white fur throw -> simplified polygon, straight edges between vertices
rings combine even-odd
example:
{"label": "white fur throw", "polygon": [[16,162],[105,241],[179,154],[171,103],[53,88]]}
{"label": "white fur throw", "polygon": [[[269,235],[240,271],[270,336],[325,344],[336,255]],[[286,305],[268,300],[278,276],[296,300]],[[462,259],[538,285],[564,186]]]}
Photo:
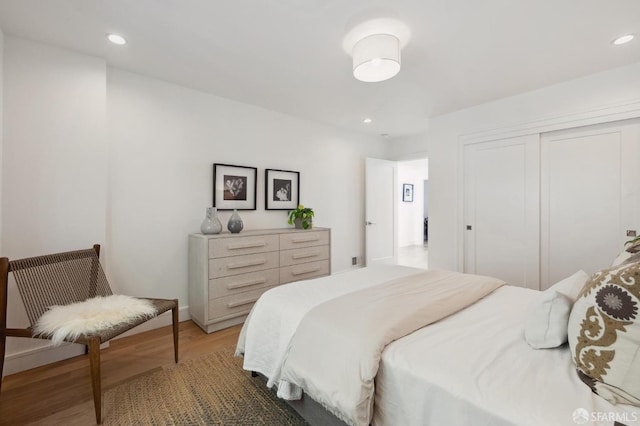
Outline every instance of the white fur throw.
{"label": "white fur throw", "polygon": [[143,317],[152,317],[156,315],[156,311],[150,301],[123,295],[113,295],[104,297],[99,296],[85,301],[62,306],[51,306],[38,320],[34,327],[34,335],[40,335],[49,336],[55,345],[59,345],[66,339],[74,340],[83,335],[107,328],[126,322],[130,322]]}

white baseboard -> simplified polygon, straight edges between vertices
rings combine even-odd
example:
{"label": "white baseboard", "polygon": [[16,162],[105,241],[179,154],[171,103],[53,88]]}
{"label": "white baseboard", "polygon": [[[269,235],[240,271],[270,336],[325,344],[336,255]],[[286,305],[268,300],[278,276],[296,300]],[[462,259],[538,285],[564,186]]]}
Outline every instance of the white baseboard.
{"label": "white baseboard", "polygon": [[[50,343],[46,346],[30,349],[6,355],[4,364],[3,377],[23,371],[52,363],[84,354],[85,349],[84,345],[66,343],[56,348]],[[172,324],[171,310],[159,316],[148,321],[128,331],[117,337],[118,338],[129,336],[162,327],[167,326]],[[183,306],[179,308],[179,318],[180,322],[190,320],[189,308]],[[103,348],[108,347],[108,342],[101,347]]]}

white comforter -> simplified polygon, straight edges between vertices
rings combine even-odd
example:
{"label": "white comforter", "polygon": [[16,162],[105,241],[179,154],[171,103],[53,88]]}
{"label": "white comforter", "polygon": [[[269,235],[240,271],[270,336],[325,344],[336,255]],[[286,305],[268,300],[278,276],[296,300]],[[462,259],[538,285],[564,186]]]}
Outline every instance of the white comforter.
{"label": "white comforter", "polygon": [[[388,345],[383,353],[377,377],[373,424],[378,426],[413,425],[570,425],[581,424],[610,426],[617,420],[629,426],[640,426],[640,409],[629,406],[614,406],[595,394],[578,379],[567,346],[554,349],[534,350],[528,346],[523,336],[524,318],[529,304],[540,292],[521,288],[504,286],[477,303],[447,318],[413,333]],[[282,358],[290,339],[305,313],[313,307],[333,297],[399,277],[419,273],[420,269],[389,265],[366,268],[338,275],[278,287],[264,294],[255,306],[241,333],[236,354],[245,354],[244,369],[260,372],[268,378],[271,385],[279,383]],[[587,423],[578,416],[587,414]]]}
{"label": "white comforter", "polygon": [[[591,391],[578,377],[567,345],[553,349],[534,350],[526,343],[523,333],[525,316],[529,305],[540,293],[536,291],[517,287],[503,286],[477,303],[441,321],[419,330],[387,346],[383,354],[376,382],[374,425],[398,425],[409,426],[438,425],[521,425],[525,426],[554,425],[613,425],[615,420],[630,426],[640,425],[640,409],[627,405],[614,406]],[[588,417],[584,423],[581,416],[586,413]]]}
{"label": "white comforter", "polygon": [[289,342],[303,317],[310,309],[330,299],[368,287],[375,286],[390,280],[419,273],[425,270],[394,265],[378,265],[307,281],[298,282],[274,288],[263,294],[254,306],[242,329],[235,355],[244,355],[243,369],[258,372],[268,378],[268,386],[278,385],[278,395],[288,399],[298,399],[301,395],[300,389],[287,383],[280,383],[281,368]]}
{"label": "white comforter", "polygon": [[349,425],[368,426],[372,420],[375,387],[374,382],[377,373],[382,352],[389,343],[461,310],[471,305],[506,283],[495,278],[440,270],[429,270],[335,298],[312,309],[305,315],[291,340],[282,371],[283,381],[302,387],[305,393]]}

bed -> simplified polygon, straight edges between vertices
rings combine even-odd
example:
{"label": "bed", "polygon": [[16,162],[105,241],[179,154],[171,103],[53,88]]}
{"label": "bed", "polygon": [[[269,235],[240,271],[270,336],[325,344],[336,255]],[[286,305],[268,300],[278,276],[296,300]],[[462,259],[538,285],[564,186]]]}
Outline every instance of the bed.
{"label": "bed", "polygon": [[[540,296],[540,292],[507,285],[500,285],[457,311],[388,343],[381,352],[375,375],[375,390],[369,421],[375,425],[507,425],[626,424],[640,424],[640,409],[631,405],[621,404],[614,405],[594,393],[577,376],[568,345],[550,349],[534,350],[524,339],[523,333],[528,307]],[[426,271],[395,265],[378,265],[328,277],[281,286],[266,292],[255,305],[240,334],[236,354],[244,356],[243,368],[266,376],[268,387],[277,386],[279,397],[291,400],[312,396],[334,416],[348,424],[368,424],[333,406],[343,397],[316,398],[313,381],[324,381],[327,369],[313,373],[308,381],[302,380],[299,386],[291,382],[286,370],[292,354],[291,346],[305,329],[305,320],[319,307],[369,288],[380,287],[386,283],[419,278]],[[338,371],[345,367],[339,362],[331,361]],[[446,275],[447,279],[455,279],[456,275]],[[314,343],[305,339],[303,346]],[[464,279],[469,275],[457,274]]]}

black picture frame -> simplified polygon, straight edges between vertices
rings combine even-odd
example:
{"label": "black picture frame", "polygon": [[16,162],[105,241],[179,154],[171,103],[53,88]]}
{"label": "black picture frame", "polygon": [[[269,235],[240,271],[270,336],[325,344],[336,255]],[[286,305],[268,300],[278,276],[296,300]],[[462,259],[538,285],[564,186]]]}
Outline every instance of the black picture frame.
{"label": "black picture frame", "polygon": [[403,184],[403,192],[402,201],[405,202],[413,202],[414,196],[414,185],[412,184]]}
{"label": "black picture frame", "polygon": [[220,210],[256,210],[257,168],[253,167],[214,163],[213,166],[213,206]]}
{"label": "black picture frame", "polygon": [[296,171],[281,170],[275,169],[265,169],[265,210],[293,210],[297,208],[299,204],[300,194],[300,172]]}

